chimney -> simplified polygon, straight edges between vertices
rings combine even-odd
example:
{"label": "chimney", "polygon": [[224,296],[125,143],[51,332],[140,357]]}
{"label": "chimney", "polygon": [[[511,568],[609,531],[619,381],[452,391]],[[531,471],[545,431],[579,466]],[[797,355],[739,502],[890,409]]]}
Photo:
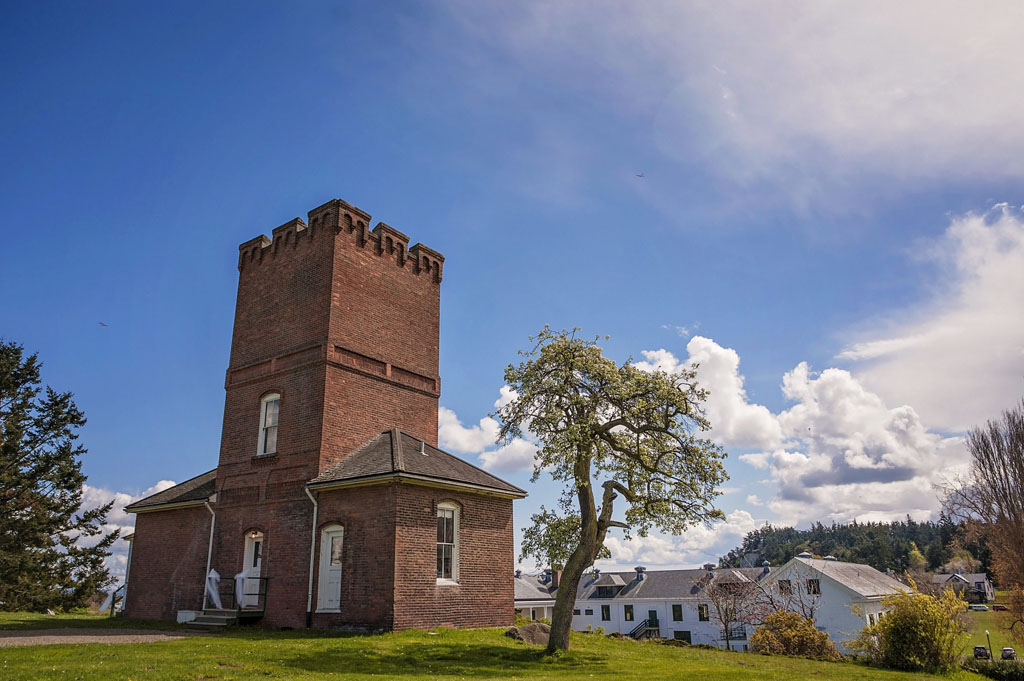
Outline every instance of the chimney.
{"label": "chimney", "polygon": [[645,578],[645,574],[646,568],[642,566],[638,566],[634,568],[636,572],[636,580],[641,581]]}
{"label": "chimney", "polygon": [[554,569],[550,569],[551,579],[551,589],[557,589],[559,585],[561,575],[563,570]]}
{"label": "chimney", "polygon": [[709,573],[713,571],[715,566],[711,563],[707,563],[703,565],[703,568]]}
{"label": "chimney", "polygon": [[552,574],[554,572],[550,569],[545,569],[543,572],[543,577],[541,581],[542,583],[547,584],[552,580]]}
{"label": "chimney", "polygon": [[762,577],[768,575],[770,571],[771,566],[769,560],[762,561]]}

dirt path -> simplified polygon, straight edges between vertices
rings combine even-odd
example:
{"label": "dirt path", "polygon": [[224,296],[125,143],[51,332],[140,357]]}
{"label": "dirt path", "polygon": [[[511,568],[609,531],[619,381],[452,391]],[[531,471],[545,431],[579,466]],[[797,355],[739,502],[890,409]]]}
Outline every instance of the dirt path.
{"label": "dirt path", "polygon": [[58,628],[51,629],[0,631],[0,647],[34,645],[83,643],[104,643],[108,644],[125,643],[140,643],[179,640],[192,634],[180,632],[165,632],[149,630],[115,629]]}

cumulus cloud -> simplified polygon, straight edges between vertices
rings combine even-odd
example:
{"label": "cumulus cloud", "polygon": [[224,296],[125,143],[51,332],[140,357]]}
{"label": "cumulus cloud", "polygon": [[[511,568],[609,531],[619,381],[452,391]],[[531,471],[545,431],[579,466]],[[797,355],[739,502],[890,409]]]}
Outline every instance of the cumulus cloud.
{"label": "cumulus cloud", "polygon": [[751,514],[744,510],[735,510],[728,514],[725,520],[710,527],[699,525],[691,528],[682,535],[677,537],[652,534],[647,537],[634,536],[629,540],[613,536],[606,538],[606,544],[613,557],[595,563],[599,568],[623,570],[638,565],[663,569],[692,567],[705,562],[716,561],[717,557],[726,553],[738,543],[744,535],[756,528],[757,523]]}
{"label": "cumulus cloud", "polygon": [[805,522],[810,518],[844,521],[902,517],[907,513],[919,518],[932,516],[939,506],[934,487],[940,476],[965,463],[961,438],[943,436],[928,429],[914,408],[908,405],[892,406],[848,371],[832,367],[816,374],[804,361],[782,377],[781,391],[792,406],[778,413],[750,401],[745,391],[738,352],[699,335],[688,342],[685,360],[664,349],[642,352],[641,369],[674,371],[697,364],[699,382],[710,391],[706,411],[712,426],[711,437],[728,448],[751,449],[738,455],[741,462],[768,474],[767,483],[775,487],[777,495],[765,501],[753,494],[751,504],[774,512],[777,522],[794,523]]}
{"label": "cumulus cloud", "polygon": [[[517,439],[503,446],[494,449],[500,428],[498,421],[489,416],[481,418],[476,426],[465,427],[453,411],[444,407],[440,407],[438,437],[441,448],[458,454],[476,454],[483,468],[487,470],[504,473],[510,473],[531,471],[537,449],[536,445],[527,440]],[[501,386],[498,399],[494,402],[494,408],[499,409],[516,398],[516,393],[509,385]]]}
{"label": "cumulus cloud", "polygon": [[1024,215],[1004,204],[982,214],[971,213],[954,217],[940,241],[922,248],[922,256],[937,267],[943,284],[936,287],[932,297],[916,307],[899,311],[889,319],[875,320],[859,333],[859,338],[840,352],[836,359],[852,361],[856,375],[864,384],[893,402],[912,404],[928,424],[950,431],[960,431],[994,417],[1018,399],[1024,390],[1024,315],[1019,313],[1024,299]]}
{"label": "cumulus cloud", "polygon": [[734,349],[722,347],[709,338],[695,335],[687,344],[688,358],[682,361],[667,349],[641,351],[644,360],[635,363],[636,367],[647,372],[657,370],[674,373],[697,364],[698,383],[710,392],[706,406],[706,414],[712,426],[711,438],[725,445],[743,447],[776,447],[781,440],[781,429],[776,419],[766,407],[748,402],[743,376],[739,372],[740,357]]}
{"label": "cumulus cloud", "polygon": [[[106,560],[106,564],[112,576],[123,580],[127,563],[128,543],[123,537],[133,532],[135,520],[133,516],[125,512],[125,506],[136,500],[141,499],[174,486],[175,482],[168,480],[161,480],[151,487],[136,495],[83,484],[82,510],[86,511],[113,502],[113,506],[107,516],[107,521],[104,527],[104,535],[119,529],[122,537],[116,541],[111,548],[111,554]],[[79,542],[84,546],[94,545],[101,539],[97,537],[84,537]]]}

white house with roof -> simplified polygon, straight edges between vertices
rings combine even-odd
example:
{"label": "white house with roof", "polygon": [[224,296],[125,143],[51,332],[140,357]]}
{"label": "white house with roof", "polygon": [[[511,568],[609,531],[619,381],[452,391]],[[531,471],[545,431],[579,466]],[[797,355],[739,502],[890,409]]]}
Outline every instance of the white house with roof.
{"label": "white house with roof", "polygon": [[528,619],[535,620],[552,617],[558,583],[559,571],[547,570],[540,574],[528,574],[518,569],[515,574],[514,589],[515,609],[516,613]]}
{"label": "white house with roof", "polygon": [[957,573],[951,574],[932,574],[932,589],[944,591],[948,589],[952,589],[969,603],[986,603],[995,600],[994,586],[986,573]]}
{"label": "white house with roof", "polygon": [[849,653],[847,645],[866,626],[874,623],[888,610],[883,602],[886,597],[909,591],[909,587],[868,565],[838,561],[830,556],[817,560],[808,553],[802,553],[771,573],[765,585],[773,588],[775,594],[791,594],[794,601],[812,610],[817,629],[826,632],[842,653]]}
{"label": "white house with roof", "polygon": [[[748,638],[756,628],[754,624],[734,623],[727,633],[717,617],[709,585],[735,583],[752,585],[755,593],[771,596],[791,609],[813,615],[817,628],[827,633],[842,652],[849,652],[846,645],[865,626],[873,623],[885,613],[884,597],[908,590],[903,584],[869,566],[838,561],[831,557],[816,559],[805,552],[775,570],[765,562],[761,568],[716,568],[708,564],[704,569],[648,571],[640,566],[631,572],[603,572],[595,569],[584,574],[578,589],[571,628],[578,631],[602,629],[637,637],[655,636],[726,648],[726,641],[734,650],[746,650]],[[516,575],[516,610],[531,618],[550,617],[557,591],[558,574],[547,571],[541,575]]]}
{"label": "white house with roof", "polygon": [[[705,644],[726,647],[726,633],[717,618],[712,600],[708,597],[707,586],[713,582],[756,582],[769,574],[769,567],[755,568],[723,568],[715,570],[709,565],[702,569],[648,571],[640,566],[632,572],[587,572],[581,581],[574,610],[572,628],[581,631],[601,627],[607,632],[617,632],[638,637],[645,635],[672,638],[694,644]],[[728,633],[731,648],[745,650],[747,637],[753,632],[753,626],[735,623]]]}

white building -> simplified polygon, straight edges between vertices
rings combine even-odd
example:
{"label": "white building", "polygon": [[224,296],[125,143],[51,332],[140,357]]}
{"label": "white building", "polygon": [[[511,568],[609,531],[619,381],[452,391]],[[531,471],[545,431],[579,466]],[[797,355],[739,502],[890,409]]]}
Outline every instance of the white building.
{"label": "white building", "polygon": [[[755,582],[768,575],[768,566],[761,568],[724,568],[713,570],[705,569],[648,571],[639,566],[631,573],[593,571],[586,573],[579,587],[572,625],[573,629],[581,631],[601,627],[607,632],[616,632],[638,636],[645,634],[686,641],[693,644],[705,644],[726,647],[726,632],[717,618],[713,602],[708,596],[707,587],[710,582]],[[730,648],[745,651],[747,638],[753,631],[753,626],[736,623],[728,631]]]}
{"label": "white building", "polygon": [[885,597],[909,591],[909,587],[868,565],[838,561],[830,556],[823,559],[815,559],[808,553],[802,553],[771,573],[766,583],[778,594],[790,594],[797,611],[802,607],[812,611],[817,628],[826,633],[841,652],[848,653],[847,644],[867,625],[874,624],[886,609],[883,603]]}
{"label": "white building", "polygon": [[[760,568],[731,568],[648,571],[639,566],[632,572],[602,572],[597,570],[585,572],[578,589],[571,628],[578,631],[599,629],[640,637],[646,635],[683,640],[693,644],[707,644],[726,648],[726,635],[733,650],[746,650],[748,637],[756,627],[751,624],[734,623],[727,634],[718,618],[709,584],[746,584],[761,597],[768,595],[794,611],[812,614],[819,629],[827,633],[842,653],[849,652],[846,645],[865,626],[874,622],[884,611],[883,598],[909,589],[891,577],[865,565],[838,561],[832,558],[814,559],[808,554],[800,554],[778,569],[771,569],[766,563]],[[550,571],[540,575],[516,575],[516,610],[528,618],[550,617],[556,596],[559,574]]]}

